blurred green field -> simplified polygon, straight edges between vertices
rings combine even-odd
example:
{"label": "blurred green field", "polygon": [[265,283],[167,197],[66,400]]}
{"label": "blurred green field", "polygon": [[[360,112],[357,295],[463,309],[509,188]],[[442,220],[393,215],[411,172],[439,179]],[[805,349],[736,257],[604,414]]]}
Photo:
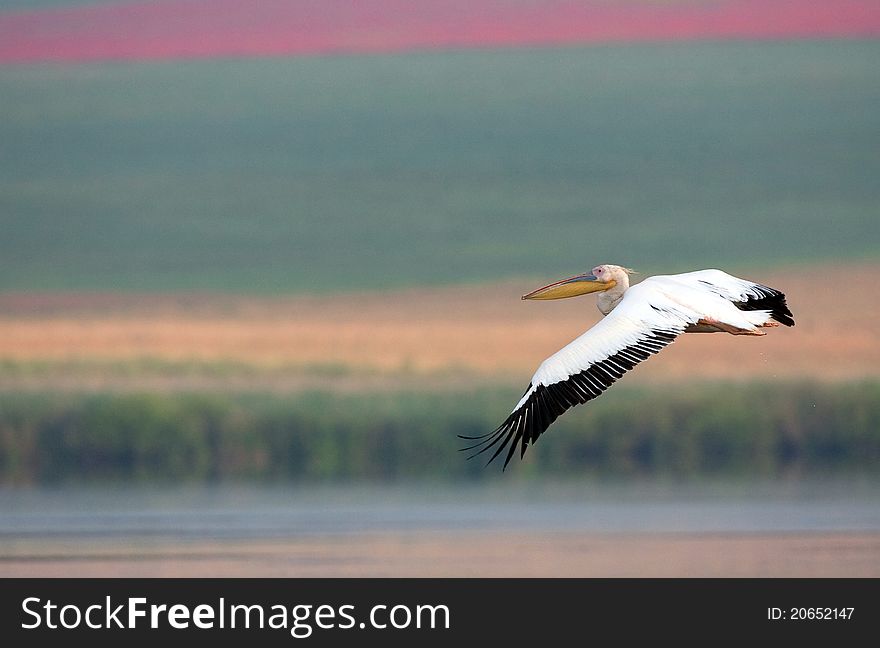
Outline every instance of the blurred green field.
{"label": "blurred green field", "polygon": [[731,270],[843,258],[876,258],[880,252],[880,74],[880,42],[829,41],[772,43],[701,43],[349,57],[120,64],[7,66],[0,69],[0,291],[61,290],[304,292],[495,279],[518,275],[554,276],[608,260],[651,272],[719,265]]}
{"label": "blurred green field", "polygon": [[[495,427],[517,395],[509,390],[480,389],[469,392],[348,395],[326,392],[306,393],[292,398],[257,394],[222,395],[188,394],[0,394],[0,484],[115,480],[194,481],[251,479],[314,480],[384,480],[462,477],[491,478],[500,475],[501,464],[484,469],[485,458],[466,461],[456,434],[475,436]],[[876,475],[880,453],[880,382],[863,382],[830,386],[805,383],[740,384],[723,383],[672,390],[621,387],[561,417],[525,458],[509,467],[507,479],[540,475],[666,475],[685,477],[725,474],[777,476],[790,472]]]}

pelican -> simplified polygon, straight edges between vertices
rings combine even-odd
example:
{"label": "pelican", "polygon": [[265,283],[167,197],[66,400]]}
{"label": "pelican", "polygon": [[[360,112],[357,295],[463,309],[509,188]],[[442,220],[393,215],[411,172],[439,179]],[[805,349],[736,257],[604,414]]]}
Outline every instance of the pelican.
{"label": "pelican", "polygon": [[487,466],[509,446],[504,464],[505,470],[519,444],[521,459],[527,449],[565,411],[599,396],[626,372],[670,344],[683,332],[722,332],[734,335],[764,336],[764,328],[795,325],[782,291],[742,279],[716,269],[649,277],[630,287],[629,278],[632,271],[618,265],[602,264],[583,274],[558,281],[524,295],[523,300],[553,300],[600,292],[597,305],[604,317],[594,326],[540,364],[524,394],[506,420],[493,431],[481,436],[460,438],[478,442],[461,450],[475,450],[469,459],[494,449]]}

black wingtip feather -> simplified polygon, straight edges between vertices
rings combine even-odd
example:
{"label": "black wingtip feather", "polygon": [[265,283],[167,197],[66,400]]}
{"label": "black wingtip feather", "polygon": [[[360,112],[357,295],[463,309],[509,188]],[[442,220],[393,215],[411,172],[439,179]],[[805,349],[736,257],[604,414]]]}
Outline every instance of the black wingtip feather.
{"label": "black wingtip feather", "polygon": [[576,405],[585,403],[599,396],[628,370],[657,352],[674,340],[681,331],[675,330],[656,330],[649,336],[609,357],[596,363],[563,381],[549,385],[539,385],[535,388],[530,384],[524,395],[531,393],[524,404],[510,415],[498,428],[486,434],[473,437],[458,435],[462,439],[478,442],[461,450],[479,449],[467,458],[471,459],[495,447],[493,454],[487,462],[487,467],[507,448],[502,470],[506,470],[518,446],[520,458],[524,457],[527,448],[535,443],[540,435],[565,411]]}
{"label": "black wingtip feather", "polygon": [[765,310],[770,312],[772,319],[786,326],[790,327],[795,325],[793,314],[787,305],[785,295],[781,292],[775,289],[764,286],[757,287],[758,297],[750,297],[745,301],[739,302],[735,302],[735,306],[741,310],[747,311],[758,310]]}

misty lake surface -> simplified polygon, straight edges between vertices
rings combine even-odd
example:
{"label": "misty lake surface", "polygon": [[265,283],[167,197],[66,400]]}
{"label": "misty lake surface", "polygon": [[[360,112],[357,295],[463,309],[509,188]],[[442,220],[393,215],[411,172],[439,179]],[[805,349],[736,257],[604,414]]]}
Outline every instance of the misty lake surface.
{"label": "misty lake surface", "polygon": [[880,531],[880,480],[872,477],[735,481],[569,481],[519,480],[453,484],[443,483],[315,485],[311,484],[180,486],[70,486],[50,488],[0,488],[0,543],[40,539],[63,540],[255,540],[379,532],[439,532],[458,531],[634,533],[678,532],[693,533],[733,533],[859,531]]}

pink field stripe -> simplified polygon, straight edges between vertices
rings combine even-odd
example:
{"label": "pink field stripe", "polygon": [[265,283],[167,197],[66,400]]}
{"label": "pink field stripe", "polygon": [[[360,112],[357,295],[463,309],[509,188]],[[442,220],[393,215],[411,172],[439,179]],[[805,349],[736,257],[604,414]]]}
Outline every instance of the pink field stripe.
{"label": "pink field stripe", "polygon": [[0,62],[77,61],[390,52],[418,49],[437,49],[707,39],[874,38],[880,36],[880,0],[497,0],[142,0],[123,3],[90,5],[41,10],[0,12]]}

